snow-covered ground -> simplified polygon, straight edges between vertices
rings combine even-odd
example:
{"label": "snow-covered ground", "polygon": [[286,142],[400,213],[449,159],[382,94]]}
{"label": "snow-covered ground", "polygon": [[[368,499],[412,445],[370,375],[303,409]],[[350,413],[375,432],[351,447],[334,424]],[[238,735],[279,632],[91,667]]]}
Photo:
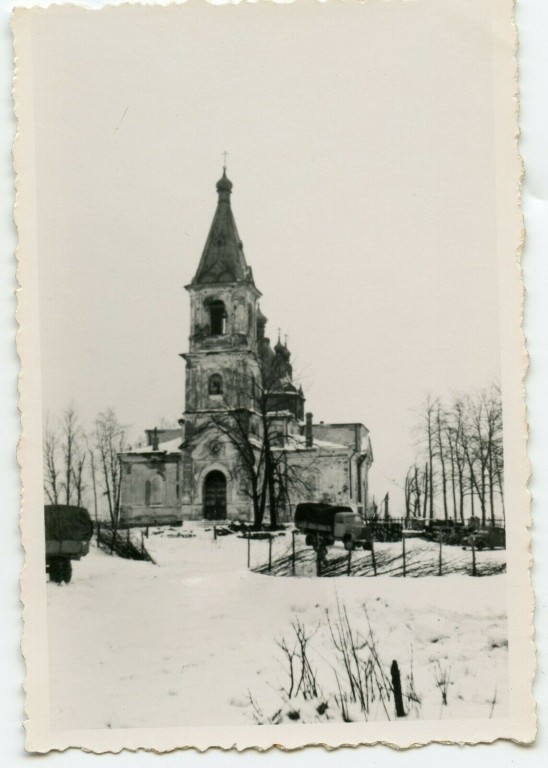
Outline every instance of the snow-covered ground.
{"label": "snow-covered ground", "polygon": [[[475,578],[464,574],[403,579],[390,576],[315,578],[276,577],[247,570],[247,542],[234,535],[213,540],[212,532],[196,526],[193,539],[176,535],[188,531],[186,524],[183,530],[152,532],[146,543],[157,564],[122,560],[92,547],[89,555],[74,565],[73,581],[67,586],[48,585],[52,728],[65,729],[152,727],[243,724],[262,719],[275,722],[288,717],[296,722],[342,717],[334,699],[339,693],[334,671],[338,662],[325,615],[336,621],[337,605],[345,606],[354,629],[367,639],[372,632],[379,665],[388,675],[393,659],[398,661],[405,695],[414,690],[421,705],[405,698],[408,716],[426,719],[504,717],[507,710],[506,575]],[[294,642],[292,624],[296,619],[311,631],[316,630],[309,642],[310,659],[321,691],[317,701],[305,702],[302,696],[285,703],[281,691],[289,686],[283,655],[276,641],[286,639],[290,648]],[[268,542],[256,541],[251,548],[252,568],[268,560]],[[388,716],[378,695],[369,708],[369,720]],[[274,540],[273,559],[290,547],[290,535]],[[447,705],[442,704],[442,690],[435,681],[447,675]],[[493,561],[503,561],[504,552],[481,554]],[[350,717],[364,717],[357,706],[349,702]],[[318,715],[317,706],[323,702],[329,706]],[[395,716],[391,702],[387,708],[389,718]],[[411,549],[425,544],[408,542]],[[401,543],[382,547],[401,548]]]}

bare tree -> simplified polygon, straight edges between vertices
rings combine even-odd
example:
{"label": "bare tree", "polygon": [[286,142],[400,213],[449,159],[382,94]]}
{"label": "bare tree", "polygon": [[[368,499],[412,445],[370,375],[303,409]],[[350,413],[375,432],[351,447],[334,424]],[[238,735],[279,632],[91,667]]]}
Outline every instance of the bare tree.
{"label": "bare tree", "polygon": [[80,506],[84,504],[86,452],[86,437],[83,429],[80,424],[75,406],[70,404],[63,412],[60,419],[56,419],[53,423],[48,419],[44,435],[43,449],[44,457],[44,490],[49,503],[55,504],[62,503],[69,505],[73,504]]}
{"label": "bare tree", "polygon": [[96,524],[98,520],[98,509],[97,486],[96,473],[95,460],[95,456],[92,448],[88,448],[89,461],[90,465],[91,476],[94,504],[94,517]]}
{"label": "bare tree", "polygon": [[61,484],[65,499],[65,504],[71,504],[82,505],[85,487],[84,476],[84,470],[86,462],[86,437],[75,408],[72,404],[63,411],[60,426],[62,459],[63,457],[63,478]]}
{"label": "bare tree", "polygon": [[429,393],[419,411],[419,423],[418,440],[421,451],[426,457],[426,464],[424,477],[425,481],[423,503],[423,514],[433,520],[435,511],[434,500],[434,474],[435,470],[434,465],[436,429],[436,412],[440,401],[433,399]]}
{"label": "bare tree", "polygon": [[121,482],[121,469],[119,455],[126,449],[126,429],[119,421],[114,410],[110,408],[98,415],[95,422],[94,437],[94,442],[100,478],[104,489],[103,493],[107,501],[108,511],[112,526],[116,528],[118,522]]}
{"label": "bare tree", "polygon": [[502,410],[500,389],[495,385],[470,396],[454,395],[448,407],[428,397],[420,412],[418,441],[425,464],[423,473],[414,464],[408,472],[405,483],[406,511],[411,508],[420,509],[422,501],[423,515],[432,518],[435,513],[435,498],[441,496],[444,518],[449,520],[449,507],[451,498],[453,518],[464,522],[465,508],[474,516],[477,502],[480,506],[481,521],[485,526],[488,516],[492,525],[496,522],[497,509],[501,506],[504,517],[502,418]]}
{"label": "bare tree", "polygon": [[434,438],[436,455],[440,464],[441,474],[441,484],[443,505],[444,517],[448,521],[447,485],[446,456],[446,447],[445,443],[446,429],[446,417],[445,413],[442,409],[440,401],[438,399],[435,415],[435,433]]}
{"label": "bare tree", "polygon": [[57,428],[50,423],[52,422],[48,419],[45,426],[43,445],[44,475],[44,491],[48,501],[51,504],[59,504],[60,493],[59,444],[59,437]]}

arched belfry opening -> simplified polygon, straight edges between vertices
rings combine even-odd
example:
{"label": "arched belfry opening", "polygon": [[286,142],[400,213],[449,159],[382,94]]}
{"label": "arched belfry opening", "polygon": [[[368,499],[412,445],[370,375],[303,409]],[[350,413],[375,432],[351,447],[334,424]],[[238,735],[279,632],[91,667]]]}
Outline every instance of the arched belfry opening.
{"label": "arched belfry opening", "polygon": [[220,300],[216,300],[208,303],[208,307],[210,318],[210,323],[211,335],[225,335],[227,328],[227,314],[224,302]]}
{"label": "arched belfry opening", "polygon": [[203,504],[203,512],[205,520],[224,520],[227,516],[227,483],[225,475],[220,470],[212,470],[206,476],[204,481]]}

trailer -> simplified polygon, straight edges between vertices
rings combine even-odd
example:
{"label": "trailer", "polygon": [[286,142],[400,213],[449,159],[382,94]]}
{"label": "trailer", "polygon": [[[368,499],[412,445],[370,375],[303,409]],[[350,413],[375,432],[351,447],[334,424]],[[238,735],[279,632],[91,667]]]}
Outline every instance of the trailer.
{"label": "trailer", "polygon": [[77,560],[89,553],[89,543],[93,533],[93,525],[87,509],[78,506],[66,505],[45,505],[44,509],[45,523],[45,535],[46,571],[49,575],[50,580],[58,584],[64,582],[69,583],[72,576],[72,560]]}

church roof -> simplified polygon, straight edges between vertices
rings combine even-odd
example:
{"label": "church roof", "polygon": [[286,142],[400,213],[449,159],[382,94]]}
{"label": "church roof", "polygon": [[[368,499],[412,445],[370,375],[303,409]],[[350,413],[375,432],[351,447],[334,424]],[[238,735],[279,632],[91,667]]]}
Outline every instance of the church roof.
{"label": "church roof", "polygon": [[180,449],[182,440],[181,435],[175,439],[170,440],[165,442],[159,443],[158,448],[156,451],[149,445],[133,449],[133,448],[127,450],[123,452],[123,455],[133,454],[138,455],[165,453],[166,454],[175,454],[180,453]]}
{"label": "church roof", "polygon": [[232,182],[226,177],[226,169],[223,169],[223,176],[217,183],[218,203],[201,259],[196,273],[192,281],[192,286],[216,283],[232,283],[238,281],[245,281],[254,285],[251,269],[247,266],[243,250],[243,246],[238,233],[230,202],[230,197],[232,190]]}

